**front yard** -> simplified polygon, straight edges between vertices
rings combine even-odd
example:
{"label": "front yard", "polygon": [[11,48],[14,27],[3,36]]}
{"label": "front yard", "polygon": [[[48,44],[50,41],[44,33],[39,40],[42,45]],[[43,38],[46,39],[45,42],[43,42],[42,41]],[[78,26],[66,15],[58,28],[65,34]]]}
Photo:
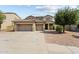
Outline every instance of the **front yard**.
{"label": "front yard", "polygon": [[54,31],[52,32],[48,32],[46,31],[45,33],[41,33],[37,31],[38,32],[0,32],[0,53],[24,53],[22,54],[27,53],[58,53],[56,54],[61,53],[79,53],[79,40],[78,36],[75,35],[79,35],[79,33],[73,32],[67,32],[64,34],[58,34]]}
{"label": "front yard", "polygon": [[58,34],[54,31],[50,31],[52,32],[49,31],[47,32],[45,32],[45,41],[48,43],[52,44],[56,44],[68,46],[74,46],[79,47],[79,32],[72,32],[66,31],[66,33],[64,34]]}

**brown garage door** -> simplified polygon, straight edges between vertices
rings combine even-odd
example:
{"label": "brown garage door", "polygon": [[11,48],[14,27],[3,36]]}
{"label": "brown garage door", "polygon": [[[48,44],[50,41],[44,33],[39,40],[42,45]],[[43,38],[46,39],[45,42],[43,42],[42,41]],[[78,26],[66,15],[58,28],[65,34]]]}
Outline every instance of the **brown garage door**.
{"label": "brown garage door", "polygon": [[32,24],[19,24],[18,27],[18,31],[32,31]]}
{"label": "brown garage door", "polygon": [[43,31],[43,24],[36,24],[36,31]]}

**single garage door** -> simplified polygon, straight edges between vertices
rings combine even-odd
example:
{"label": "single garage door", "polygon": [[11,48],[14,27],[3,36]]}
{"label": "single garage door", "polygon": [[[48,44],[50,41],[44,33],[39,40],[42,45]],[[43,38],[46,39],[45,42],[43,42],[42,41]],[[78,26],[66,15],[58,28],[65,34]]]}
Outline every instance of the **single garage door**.
{"label": "single garage door", "polygon": [[32,24],[19,24],[18,27],[18,31],[32,31]]}
{"label": "single garage door", "polygon": [[36,31],[43,31],[43,24],[36,24]]}

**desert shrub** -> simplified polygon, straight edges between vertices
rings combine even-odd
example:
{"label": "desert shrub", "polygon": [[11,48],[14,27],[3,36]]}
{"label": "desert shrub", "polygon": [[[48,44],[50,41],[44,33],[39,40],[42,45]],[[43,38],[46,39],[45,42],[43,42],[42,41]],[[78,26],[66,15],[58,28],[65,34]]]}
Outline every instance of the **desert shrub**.
{"label": "desert shrub", "polygon": [[56,30],[58,33],[62,33],[63,31],[63,27],[59,25],[57,27],[56,25]]}

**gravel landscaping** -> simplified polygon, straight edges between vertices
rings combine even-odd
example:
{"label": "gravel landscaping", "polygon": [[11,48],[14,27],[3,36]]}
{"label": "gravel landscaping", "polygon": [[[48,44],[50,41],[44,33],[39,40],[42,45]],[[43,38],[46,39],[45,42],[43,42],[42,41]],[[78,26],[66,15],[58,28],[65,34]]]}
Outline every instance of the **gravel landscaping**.
{"label": "gravel landscaping", "polygon": [[79,47],[79,32],[72,32],[66,31],[65,34],[59,34],[54,31],[48,31],[43,33],[45,33],[45,41],[48,43],[52,44],[56,44],[68,46],[74,46]]}

